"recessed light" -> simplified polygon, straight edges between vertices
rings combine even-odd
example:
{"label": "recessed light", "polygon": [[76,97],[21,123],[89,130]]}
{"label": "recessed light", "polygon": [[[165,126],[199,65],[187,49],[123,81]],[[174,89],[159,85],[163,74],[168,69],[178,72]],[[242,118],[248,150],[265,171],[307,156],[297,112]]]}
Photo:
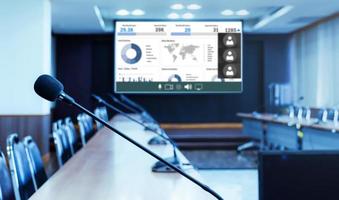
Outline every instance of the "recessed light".
{"label": "recessed light", "polygon": [[125,16],[130,14],[128,10],[124,9],[121,9],[117,11],[116,14],[117,15],[121,16]]}
{"label": "recessed light", "polygon": [[178,19],[179,17],[180,16],[176,13],[170,13],[167,17],[170,19]]}
{"label": "recessed light", "polygon": [[190,19],[194,18],[194,15],[193,14],[188,12],[189,13],[184,13],[182,16],[183,19]]}
{"label": "recessed light", "polygon": [[248,10],[244,9],[236,11],[236,15],[243,16],[249,15],[250,14]]}
{"label": "recessed light", "polygon": [[229,16],[234,15],[234,11],[229,9],[227,9],[223,11],[222,10],[221,14],[227,16]]}
{"label": "recessed light", "polygon": [[180,10],[184,9],[184,5],[182,4],[173,4],[172,6],[171,4],[171,9],[176,10]]}
{"label": "recessed light", "polygon": [[145,14],[146,13],[142,10],[140,9],[136,9],[134,10],[133,10],[131,14],[135,16],[141,16]]}
{"label": "recessed light", "polygon": [[188,10],[197,10],[201,9],[202,6],[198,4],[189,4],[187,7]]}

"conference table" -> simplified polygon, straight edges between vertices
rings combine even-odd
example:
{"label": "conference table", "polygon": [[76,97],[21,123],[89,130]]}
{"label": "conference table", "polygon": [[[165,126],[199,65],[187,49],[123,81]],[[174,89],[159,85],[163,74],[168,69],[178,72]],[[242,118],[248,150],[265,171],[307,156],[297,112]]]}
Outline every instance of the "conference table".
{"label": "conference table", "polygon": [[[184,177],[177,173],[154,173],[150,169],[157,160],[145,153],[141,150],[123,139],[106,128],[101,128],[90,141],[57,171],[30,199],[35,200],[83,200],[87,199],[114,200],[198,200],[207,200],[215,198]],[[172,156],[172,145],[158,146],[151,146],[147,144],[148,140],[154,136],[153,132],[145,131],[142,126],[132,122],[123,116],[117,115],[110,122],[116,129],[121,131],[164,158]],[[185,170],[188,174],[201,181],[202,179],[197,170],[191,166],[186,166]],[[179,150],[178,155],[182,162],[190,163]]]}
{"label": "conference table", "polygon": [[242,118],[244,134],[252,136],[258,139],[261,138],[265,144],[273,144],[283,146],[291,149],[314,150],[339,150],[339,124],[331,122],[319,122],[319,120],[314,118],[307,120],[305,119],[299,120],[295,118],[291,119],[289,116],[264,113],[238,113],[237,116]]}

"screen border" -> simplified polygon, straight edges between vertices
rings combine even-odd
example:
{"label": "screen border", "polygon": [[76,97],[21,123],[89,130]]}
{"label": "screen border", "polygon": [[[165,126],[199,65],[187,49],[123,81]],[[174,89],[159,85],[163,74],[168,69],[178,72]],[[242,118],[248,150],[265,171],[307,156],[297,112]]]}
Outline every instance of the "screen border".
{"label": "screen border", "polygon": [[[113,21],[113,61],[113,68],[114,86],[113,90],[115,94],[122,94],[145,95],[205,95],[212,94],[216,95],[231,94],[241,94],[243,91],[243,85],[244,81],[243,72],[243,48],[244,26],[244,20],[240,19],[241,20],[232,19],[228,20],[222,19],[218,19],[212,20],[214,19],[202,20],[198,19],[186,20],[182,20],[178,19],[174,20],[158,19],[117,19]],[[116,42],[116,23],[119,22],[241,22],[242,29],[241,38],[241,79],[242,79],[241,83],[241,87],[240,91],[233,91],[217,92],[213,91],[209,92],[208,91],[202,92],[163,92],[137,92],[133,91],[129,92],[123,91],[117,91],[116,80],[116,58],[115,60],[116,54],[116,50],[115,46]]]}

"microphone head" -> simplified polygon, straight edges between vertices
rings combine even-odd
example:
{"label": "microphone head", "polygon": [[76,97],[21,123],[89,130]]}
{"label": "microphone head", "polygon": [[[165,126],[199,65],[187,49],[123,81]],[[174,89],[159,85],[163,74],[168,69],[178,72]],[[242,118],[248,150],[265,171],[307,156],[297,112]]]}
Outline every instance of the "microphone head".
{"label": "microphone head", "polygon": [[64,89],[64,87],[62,83],[53,77],[49,75],[40,75],[36,81],[35,80],[34,88],[35,92],[41,97],[49,101],[55,101],[63,91]]}
{"label": "microphone head", "polygon": [[120,100],[112,94],[108,93],[108,97],[109,95],[113,101],[116,102],[120,102]]}
{"label": "microphone head", "polygon": [[103,102],[103,99],[100,97],[94,94],[92,94],[92,98],[96,100],[100,103]]}

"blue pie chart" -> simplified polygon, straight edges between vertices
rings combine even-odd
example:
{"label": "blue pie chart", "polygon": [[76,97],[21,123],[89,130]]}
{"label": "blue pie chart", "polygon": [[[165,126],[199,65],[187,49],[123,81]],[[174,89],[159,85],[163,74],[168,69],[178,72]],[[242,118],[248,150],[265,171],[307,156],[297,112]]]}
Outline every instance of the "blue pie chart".
{"label": "blue pie chart", "polygon": [[[129,44],[128,44],[123,47],[121,52],[121,56],[124,61],[129,64],[134,64],[138,62],[141,58],[142,54],[141,50],[139,46],[133,43]],[[135,51],[135,57],[133,58],[129,58],[127,55],[127,51],[131,49]]]}

